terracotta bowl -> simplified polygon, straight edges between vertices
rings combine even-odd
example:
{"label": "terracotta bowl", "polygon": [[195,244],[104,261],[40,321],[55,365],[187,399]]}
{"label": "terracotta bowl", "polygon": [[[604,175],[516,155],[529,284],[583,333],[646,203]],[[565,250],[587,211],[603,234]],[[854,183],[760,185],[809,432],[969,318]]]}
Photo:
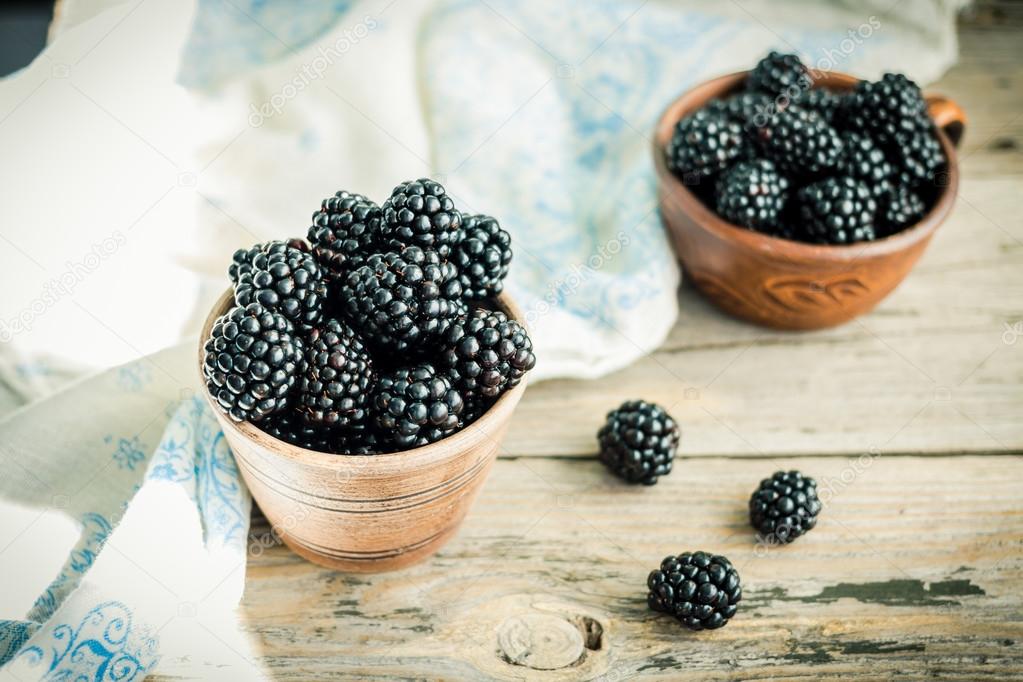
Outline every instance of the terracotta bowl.
{"label": "terracotta bowl", "polygon": [[[525,389],[525,381],[506,393],[475,422],[447,438],[430,445],[396,453],[367,456],[334,455],[301,448],[276,439],[247,422],[236,423],[221,412],[205,387],[203,391],[214,410],[248,487],[275,531],[295,553],[317,564],[347,572],[381,572],[405,567],[431,556],[455,534],[483,484],[496,457],[513,412]],[[201,341],[205,342],[217,317],[227,311],[233,303],[230,289],[219,299],[203,326]],[[507,297],[501,297],[497,304],[511,317],[522,321],[521,313]],[[200,343],[199,371],[201,375],[202,347]]]}
{"label": "terracotta bowl", "polygon": [[[955,148],[964,130],[965,118],[961,109],[952,101],[938,97],[927,97],[929,110],[938,127],[938,136],[947,160],[947,170],[936,177],[935,200],[928,214],[919,223],[885,239],[840,246],[807,244],[768,236],[726,222],[700,201],[681,180],[668,170],[663,150],[671,136],[676,122],[713,99],[739,90],[748,72],[740,72],[703,83],[681,96],[666,109],[657,126],[653,150],[657,172],[660,209],[685,272],[694,285],[716,305],[735,316],[770,327],[797,330],[817,329],[841,324],[872,309],[901,282],[922,253],[934,233],[952,209],[957,193],[959,174]],[[851,90],[859,79],[847,74],[829,73],[817,80],[817,86],[839,91]]]}

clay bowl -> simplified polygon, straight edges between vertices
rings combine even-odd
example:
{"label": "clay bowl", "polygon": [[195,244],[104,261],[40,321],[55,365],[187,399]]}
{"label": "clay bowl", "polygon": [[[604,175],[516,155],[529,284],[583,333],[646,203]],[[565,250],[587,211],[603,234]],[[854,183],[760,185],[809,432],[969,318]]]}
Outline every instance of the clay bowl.
{"label": "clay bowl", "polygon": [[[947,170],[936,177],[933,206],[919,223],[885,239],[842,246],[814,245],[772,237],[729,224],[706,206],[682,181],[668,170],[663,151],[678,120],[712,100],[740,89],[747,72],[740,72],[703,83],[681,96],[668,107],[657,124],[653,151],[657,172],[660,209],[685,272],[697,288],[718,307],[735,316],[773,328],[799,330],[823,328],[841,324],[869,311],[899,284],[919,258],[934,233],[951,211],[957,194],[959,175],[955,148],[966,125],[963,111],[952,101],[938,97],[927,97],[929,111],[937,126],[939,139],[948,163]],[[859,79],[849,75],[831,72],[817,79],[817,86],[839,91],[851,90]]]}
{"label": "clay bowl", "polygon": [[[221,412],[206,388],[202,390],[214,411],[249,490],[281,539],[297,554],[317,564],[345,572],[379,572],[397,569],[421,561],[436,552],[455,534],[483,484],[496,457],[513,412],[525,389],[525,381],[506,393],[478,420],[447,438],[423,447],[395,453],[367,456],[332,455],[298,447],[276,439],[247,422],[236,423]],[[216,318],[228,310],[233,303],[230,289],[218,300],[203,326],[201,341],[206,341]],[[521,322],[521,312],[507,297],[500,297],[498,307]],[[199,366],[201,375],[202,347],[200,343]]]}

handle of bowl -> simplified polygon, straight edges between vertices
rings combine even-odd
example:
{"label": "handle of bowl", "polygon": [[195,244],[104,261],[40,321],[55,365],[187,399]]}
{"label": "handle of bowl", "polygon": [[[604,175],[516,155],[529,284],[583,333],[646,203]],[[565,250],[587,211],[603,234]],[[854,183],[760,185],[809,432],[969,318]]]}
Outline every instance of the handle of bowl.
{"label": "handle of bowl", "polygon": [[927,95],[926,100],[928,112],[937,126],[943,130],[955,147],[959,146],[967,121],[966,115],[960,106],[954,101],[946,97],[938,95]]}

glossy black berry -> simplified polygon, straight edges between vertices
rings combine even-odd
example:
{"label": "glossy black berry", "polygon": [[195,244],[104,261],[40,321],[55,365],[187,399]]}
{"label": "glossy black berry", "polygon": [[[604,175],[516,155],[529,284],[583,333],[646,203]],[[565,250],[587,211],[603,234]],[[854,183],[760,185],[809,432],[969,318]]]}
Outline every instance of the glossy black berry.
{"label": "glossy black berry", "polygon": [[374,376],[372,360],[362,341],[348,324],[336,319],[328,319],[310,331],[306,337],[305,352],[306,367],[301,379],[298,395],[298,408],[308,423],[324,426],[347,427],[362,424],[366,419]]}
{"label": "glossy black berry", "polygon": [[739,162],[724,173],[718,181],[716,197],[716,209],[719,215],[734,224],[768,233],[774,233],[780,221],[780,216],[788,197],[789,181],[778,172],[773,162],[765,159]]}
{"label": "glossy black berry", "polygon": [[842,134],[842,156],[837,169],[838,174],[864,182],[875,198],[879,199],[892,191],[895,171],[884,152],[871,138],[856,132],[847,132]]}
{"label": "glossy black berry", "polygon": [[668,168],[687,184],[699,185],[700,180],[719,173],[748,152],[748,147],[741,124],[732,119],[728,114],[710,109],[701,109],[685,117],[676,124],[672,137],[665,149]]}
{"label": "glossy black berry", "polygon": [[821,173],[836,166],[841,159],[842,142],[837,130],[816,113],[797,105],[793,104],[776,113],[766,124],[756,129],[755,134],[766,157],[774,161],[782,172],[805,176],[810,176]]}
{"label": "glossy black berry", "polygon": [[[245,248],[236,250],[232,257],[232,261],[229,266],[228,273],[232,285],[237,285],[242,274],[251,272],[252,268],[251,264],[253,259],[258,254],[268,245],[264,243],[258,243],[249,248]],[[287,240],[286,245],[305,251],[309,251],[309,246],[301,239],[296,238]]]}
{"label": "glossy black berry", "polygon": [[203,373],[209,391],[222,411],[236,421],[257,421],[289,407],[293,400],[293,393],[304,367],[302,339],[294,335],[293,324],[281,314],[269,310],[257,301],[244,306],[236,306],[216,320],[204,345]]}
{"label": "glossy black berry", "polygon": [[259,422],[257,426],[266,433],[278,439],[295,446],[326,453],[335,453],[338,437],[337,430],[332,428],[308,424],[298,412],[290,410],[272,415]]}
{"label": "glossy black berry", "polygon": [[842,96],[835,92],[824,88],[814,88],[804,93],[799,99],[799,105],[806,109],[814,112],[831,125],[835,125],[838,118],[839,111],[842,105]]}
{"label": "glossy black berry", "polygon": [[625,402],[616,409],[608,413],[606,421],[597,434],[601,460],[612,473],[630,483],[655,484],[659,477],[670,473],[680,437],[680,431],[674,419],[660,406],[640,400]]}
{"label": "glossy black berry", "polygon": [[750,72],[747,79],[747,88],[752,91],[763,92],[776,97],[786,97],[791,100],[797,99],[812,87],[813,81],[807,68],[796,54],[781,54],[773,50],[757,64]]}
{"label": "glossy black berry", "polygon": [[374,252],[380,240],[381,210],[375,203],[361,195],[342,190],[322,201],[320,210],[312,214],[312,224],[308,230],[308,239],[317,260],[330,276],[341,276],[367,256]]}
{"label": "glossy black berry", "polygon": [[776,111],[779,105],[771,95],[761,92],[741,92],[722,99],[712,100],[707,106],[707,110],[722,112],[748,130],[765,124]]}
{"label": "glossy black berry", "polygon": [[802,231],[811,241],[828,244],[845,244],[876,239],[875,224],[877,203],[866,184],[849,177],[837,177],[823,180],[801,189],[797,196]]}
{"label": "glossy black berry", "polygon": [[900,183],[912,187],[932,186],[936,174],[945,164],[944,154],[932,127],[926,127],[913,133],[901,134],[889,148],[889,155],[893,162]]}
{"label": "glossy black berry", "polygon": [[441,364],[450,370],[448,374],[458,389],[466,396],[482,398],[495,398],[506,390],[519,384],[523,376],[534,367],[536,359],[533,353],[531,340],[525,330],[517,321],[509,319],[503,312],[477,309],[452,324],[444,336]]}
{"label": "glossy black berry", "polygon": [[239,278],[235,290],[235,301],[241,307],[257,301],[269,310],[280,313],[293,322],[299,331],[305,331],[318,323],[322,316],[327,294],[327,286],[318,263],[312,254],[287,242],[276,241],[267,243],[252,256],[247,269],[239,271]]}
{"label": "glossy black berry", "polygon": [[382,439],[402,448],[414,447],[436,441],[455,431],[459,424],[459,416],[463,409],[463,399],[447,377],[428,363],[387,372],[379,376],[373,393],[372,412],[373,426]]}
{"label": "glossy black berry", "polygon": [[686,627],[692,630],[716,629],[724,626],[735,614],[743,595],[738,573],[727,558],[701,551],[665,557],[660,566],[649,574],[647,582],[649,607],[656,611],[673,615]]}
{"label": "glossy black berry", "polygon": [[436,252],[408,246],[403,251],[372,255],[362,265],[350,272],[338,290],[338,301],[346,316],[364,336],[366,342],[383,350],[404,352],[435,340],[446,331],[465,307],[460,300],[461,288],[455,267],[450,263],[442,261]]}
{"label": "glossy black berry", "polygon": [[901,185],[892,189],[880,202],[882,207],[880,220],[883,234],[887,236],[895,233],[918,222],[925,215],[927,208],[926,204],[917,192],[903,185]]}
{"label": "glossy black berry", "polygon": [[884,146],[893,148],[900,137],[913,134],[931,127],[926,105],[919,87],[911,80],[901,74],[886,73],[879,82],[860,81],[849,95],[844,99],[840,114],[845,129],[869,134]]}
{"label": "glossy black berry", "polygon": [[750,523],[765,541],[772,543],[785,544],[793,541],[810,530],[816,525],[817,517],[822,507],[817,495],[816,482],[813,478],[806,477],[797,471],[778,471],[770,478],[763,480],[751,497],[749,503]]}
{"label": "glossy black berry", "polygon": [[460,238],[461,215],[441,184],[429,179],[423,178],[418,180],[405,182],[397,186],[382,207],[383,221],[382,225],[383,237],[390,242],[403,245],[435,250],[442,257],[447,258],[451,248]]}
{"label": "glossy black berry", "polygon": [[501,228],[497,220],[489,216],[462,214],[462,236],[452,251],[451,260],[458,270],[464,298],[480,300],[495,296],[503,290],[503,281],[508,272],[512,256],[510,234]]}

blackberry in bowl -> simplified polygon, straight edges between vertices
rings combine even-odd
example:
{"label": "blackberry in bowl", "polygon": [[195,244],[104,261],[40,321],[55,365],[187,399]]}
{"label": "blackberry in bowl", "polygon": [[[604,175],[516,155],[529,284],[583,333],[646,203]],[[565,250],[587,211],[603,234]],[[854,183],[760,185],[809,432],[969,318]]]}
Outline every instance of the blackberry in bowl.
{"label": "blackberry in bowl", "polygon": [[[810,89],[787,96],[773,95],[776,84],[799,81],[791,59],[770,58],[757,78],[745,71],[703,82],[668,105],[656,128],[653,147],[660,211],[687,279],[717,306],[735,316],[773,328],[801,330],[836,326],[872,309],[898,285],[914,265],[955,203],[959,178],[956,149],[966,121],[961,109],[948,99],[925,95],[905,77],[887,76],[871,84],[844,73],[808,71]],[[747,142],[729,145],[744,152],[709,157],[703,136],[690,140],[679,132],[686,122],[713,117],[715,131],[732,130],[729,121],[741,127]],[[715,160],[699,166],[699,183],[693,182],[694,168],[680,166],[679,159]],[[872,111],[878,119],[865,122]]]}

